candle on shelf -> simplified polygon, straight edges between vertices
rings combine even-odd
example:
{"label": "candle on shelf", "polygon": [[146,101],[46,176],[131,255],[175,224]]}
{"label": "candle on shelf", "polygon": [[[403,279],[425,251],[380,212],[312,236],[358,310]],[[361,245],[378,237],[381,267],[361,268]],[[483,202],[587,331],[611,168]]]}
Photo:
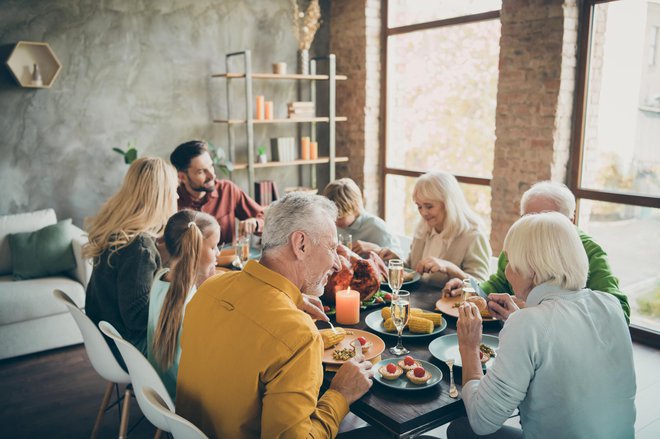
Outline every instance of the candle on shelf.
{"label": "candle on shelf", "polygon": [[266,101],[265,103],[264,118],[267,120],[272,120],[273,118],[273,101]]}
{"label": "candle on shelf", "polygon": [[313,160],[318,159],[318,144],[316,141],[312,141],[311,143],[310,141],[310,159]]}
{"label": "candle on shelf", "polygon": [[301,159],[304,160],[309,160],[310,158],[310,138],[305,136],[301,138]]}
{"label": "candle on shelf", "polygon": [[354,325],[360,322],[360,295],[358,291],[353,290],[349,289],[336,292],[336,320],[338,324],[349,325]]}
{"label": "candle on shelf", "polygon": [[264,96],[260,95],[259,95],[257,96],[256,97],[256,106],[255,119],[258,120],[263,120],[264,118]]}

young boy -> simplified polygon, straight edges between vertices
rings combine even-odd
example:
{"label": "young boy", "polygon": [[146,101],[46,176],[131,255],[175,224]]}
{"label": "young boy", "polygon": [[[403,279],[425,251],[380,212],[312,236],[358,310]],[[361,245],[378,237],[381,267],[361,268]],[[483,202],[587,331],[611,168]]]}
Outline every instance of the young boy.
{"label": "young boy", "polygon": [[356,183],[351,178],[342,178],[329,183],[322,194],[335,203],[338,209],[338,217],[336,221],[337,233],[343,235],[351,234],[353,239],[352,250],[362,256],[367,256],[370,251],[378,252],[382,247],[399,249],[398,239],[388,231],[386,224],[382,219],[366,212],[363,206],[362,194]]}

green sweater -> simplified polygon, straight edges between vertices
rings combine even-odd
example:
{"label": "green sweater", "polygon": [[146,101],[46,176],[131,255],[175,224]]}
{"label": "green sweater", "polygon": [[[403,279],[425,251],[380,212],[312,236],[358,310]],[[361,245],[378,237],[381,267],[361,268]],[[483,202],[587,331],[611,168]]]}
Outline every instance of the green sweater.
{"label": "green sweater", "polygon": [[[627,323],[630,323],[630,308],[626,294],[620,291],[618,279],[612,273],[607,254],[599,245],[594,242],[592,238],[582,231],[578,229],[579,236],[585,249],[589,263],[589,269],[586,287],[592,290],[604,292],[615,296],[619,301],[623,310]],[[505,271],[508,261],[505,253],[501,252],[498,261],[498,269],[496,273],[491,275],[489,279],[480,285],[487,294],[496,293],[507,293],[513,295],[513,291],[505,276]]]}

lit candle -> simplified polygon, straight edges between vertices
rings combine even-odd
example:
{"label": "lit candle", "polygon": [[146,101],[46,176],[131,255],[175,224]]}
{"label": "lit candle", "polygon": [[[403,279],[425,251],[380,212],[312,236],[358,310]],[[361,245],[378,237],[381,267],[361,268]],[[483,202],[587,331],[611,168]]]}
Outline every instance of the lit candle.
{"label": "lit candle", "polygon": [[311,143],[310,141],[310,159],[314,160],[317,159],[318,159],[318,144],[316,141],[312,141]]}
{"label": "lit candle", "polygon": [[258,120],[263,120],[264,118],[264,108],[265,104],[264,100],[264,96],[260,95],[256,96],[256,104],[255,119]]}
{"label": "lit candle", "polygon": [[359,323],[360,319],[360,295],[358,291],[353,290],[349,289],[336,292],[336,320],[338,324],[351,325]]}
{"label": "lit candle", "polygon": [[310,138],[305,136],[301,138],[301,159],[304,160],[309,160],[310,158]]}

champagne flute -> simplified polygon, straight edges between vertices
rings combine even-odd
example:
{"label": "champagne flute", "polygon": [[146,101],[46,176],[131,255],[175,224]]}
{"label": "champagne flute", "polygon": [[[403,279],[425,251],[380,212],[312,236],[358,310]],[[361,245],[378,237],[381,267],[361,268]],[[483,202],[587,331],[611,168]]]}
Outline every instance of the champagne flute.
{"label": "champagne flute", "polygon": [[397,330],[398,337],[396,346],[389,349],[391,353],[398,356],[407,354],[410,352],[402,345],[402,333],[403,329],[408,322],[410,314],[410,292],[403,290],[399,290],[393,298],[390,309],[391,309],[391,317]]}
{"label": "champagne flute", "polygon": [[393,297],[397,295],[403,284],[404,274],[404,270],[403,261],[399,259],[392,259],[388,261],[388,284],[393,293]]}

